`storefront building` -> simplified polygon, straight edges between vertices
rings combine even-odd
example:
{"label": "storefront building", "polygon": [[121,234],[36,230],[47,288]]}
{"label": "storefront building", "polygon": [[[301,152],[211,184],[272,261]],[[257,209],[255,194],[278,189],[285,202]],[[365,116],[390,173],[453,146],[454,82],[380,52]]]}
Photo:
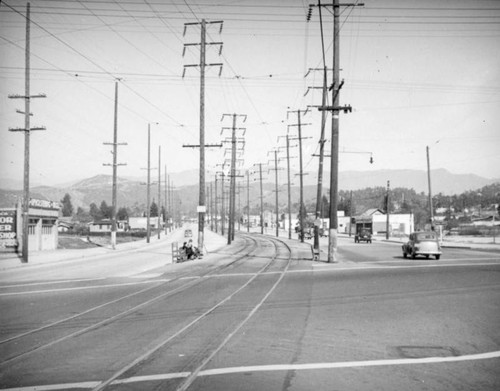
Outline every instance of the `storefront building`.
{"label": "storefront building", "polygon": [[[59,202],[35,199],[30,199],[29,205],[28,248],[30,252],[35,251],[52,250],[57,249],[58,243],[58,222],[60,206]],[[0,251],[15,252],[21,251],[23,238],[22,209],[21,203],[15,208],[0,209]]]}

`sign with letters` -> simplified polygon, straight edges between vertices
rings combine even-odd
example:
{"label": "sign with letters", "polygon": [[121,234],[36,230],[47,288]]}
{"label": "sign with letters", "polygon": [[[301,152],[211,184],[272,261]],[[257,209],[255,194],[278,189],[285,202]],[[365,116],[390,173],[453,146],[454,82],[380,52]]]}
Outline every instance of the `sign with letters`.
{"label": "sign with letters", "polygon": [[7,247],[15,247],[18,245],[16,227],[16,210],[0,210],[0,249],[3,249]]}

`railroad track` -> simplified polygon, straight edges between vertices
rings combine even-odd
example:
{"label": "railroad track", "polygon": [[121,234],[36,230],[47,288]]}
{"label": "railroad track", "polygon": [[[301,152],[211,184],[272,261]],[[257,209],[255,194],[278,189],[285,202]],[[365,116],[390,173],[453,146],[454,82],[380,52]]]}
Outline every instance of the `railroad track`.
{"label": "railroad track", "polygon": [[[127,375],[139,370],[150,360],[187,336],[194,330],[200,328],[205,323],[213,322],[213,314],[235,310],[230,306],[233,299],[252,285],[278,262],[285,262],[277,279],[256,304],[247,310],[245,318],[239,311],[239,322],[231,326],[232,330],[225,329],[223,335],[216,336],[209,346],[200,348],[199,352],[187,361],[185,372],[189,373],[175,389],[185,389],[196,380],[197,375],[206,365],[245,324],[256,312],[280,282],[289,266],[291,258],[291,249],[283,242],[277,239],[267,238],[256,239],[250,235],[241,235],[244,245],[231,254],[231,261],[208,269],[191,280],[188,272],[183,273],[172,280],[161,282],[131,294],[124,295],[95,307],[0,341],[0,346],[8,344],[22,345],[25,339],[42,339],[46,341],[28,347],[23,351],[4,358],[0,364],[1,371],[8,371],[9,367],[46,350],[69,344],[79,337],[88,335],[103,329],[111,329],[133,317],[140,312],[146,312],[151,308],[165,303],[189,292],[200,292],[207,281],[213,277],[234,274],[243,267],[249,258],[253,261],[260,259],[263,263],[262,267],[254,273],[248,273],[247,280],[233,287],[201,312],[198,308],[196,316],[192,316],[189,321],[181,322],[175,331],[165,333],[151,343],[148,349],[113,371],[112,375],[95,385],[94,390],[101,390],[113,385],[120,384]],[[113,314],[102,318],[98,318],[98,311],[104,308],[116,308]],[[134,305],[126,309],[122,307],[125,302],[129,303],[133,299]],[[42,337],[47,333],[56,335],[47,341]],[[72,331],[63,335],[58,333],[68,329]],[[175,283],[180,284],[176,288],[169,289]]]}

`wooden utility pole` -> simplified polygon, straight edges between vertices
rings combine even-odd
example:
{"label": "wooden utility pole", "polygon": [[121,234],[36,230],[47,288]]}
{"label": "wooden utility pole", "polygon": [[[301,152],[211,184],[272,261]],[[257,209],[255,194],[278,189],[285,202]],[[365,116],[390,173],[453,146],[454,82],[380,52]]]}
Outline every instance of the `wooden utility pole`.
{"label": "wooden utility pole", "polygon": [[[300,177],[300,193],[299,210],[300,232],[300,241],[304,243],[304,223],[305,207],[303,197],[303,176],[305,175],[303,172],[302,144],[302,139],[303,139],[301,131],[302,125],[310,125],[308,124],[301,124],[301,114],[301,110],[294,111],[288,111],[297,113],[297,124],[293,124],[288,126],[297,126],[298,130],[298,137],[288,139],[293,140],[299,140],[299,159],[300,169],[299,167],[300,173],[298,174]],[[307,112],[307,110],[302,112],[303,113]]]}
{"label": "wooden utility pole", "polygon": [[428,197],[429,202],[430,218],[431,230],[434,231],[434,225],[433,204],[432,196],[431,183],[430,164],[429,147],[430,146],[426,146],[427,164],[428,187],[428,192],[429,190]]}
{"label": "wooden utility pole", "polygon": [[113,143],[102,143],[105,145],[113,145],[113,152],[112,150],[113,157],[113,164],[102,164],[105,166],[112,166],[113,171],[112,198],[112,214],[111,221],[112,225],[111,230],[111,244],[113,249],[117,248],[116,247],[116,236],[117,226],[116,222],[117,202],[117,167],[120,165],[127,165],[123,163],[117,163],[117,154],[119,145],[127,145],[127,143],[118,143],[117,139],[118,139],[118,81],[115,81],[115,90],[114,113],[114,120]]}
{"label": "wooden utility pole", "polygon": [[340,69],[340,61],[339,57],[340,53],[339,36],[340,32],[339,15],[339,0],[334,0],[334,24],[333,79],[332,99],[333,107],[332,123],[331,150],[330,195],[330,207],[329,220],[330,224],[329,231],[328,262],[332,263],[337,262],[338,234],[338,219],[337,215],[338,205],[338,166],[339,144],[339,111],[337,108],[339,105],[339,99],[340,91],[339,87]]}
{"label": "wooden utility pole", "polygon": [[225,233],[225,183],[225,175],[223,171],[221,174],[222,178],[221,179],[221,229],[221,233],[223,237]]}
{"label": "wooden utility pole", "polygon": [[46,94],[30,95],[30,3],[27,3],[26,10],[26,35],[25,58],[25,95],[9,95],[8,97],[12,99],[24,99],[25,103],[24,112],[18,110],[17,112],[24,115],[24,128],[9,128],[9,131],[20,131],[24,132],[24,168],[23,189],[22,212],[22,233],[21,237],[22,243],[22,254],[21,263],[28,263],[29,257],[29,212],[30,190],[29,184],[30,172],[30,132],[36,130],[45,130],[45,127],[30,127],[30,116],[32,116],[30,105],[31,98],[45,98]]}
{"label": "wooden utility pole", "polygon": [[213,186],[211,182],[210,185],[210,193],[209,191],[210,197],[210,227],[211,231],[214,231],[214,205],[213,190]]}
{"label": "wooden utility pole", "polygon": [[247,232],[250,232],[250,205],[249,192],[250,186],[249,177],[250,173],[251,172],[247,171]]}
{"label": "wooden utility pole", "polygon": [[390,181],[387,181],[386,200],[386,240],[390,239],[389,238],[390,218],[390,202],[389,198],[390,192]]}
{"label": "wooden utility pole", "polygon": [[236,154],[237,144],[236,131],[241,130],[245,131],[245,128],[237,128],[236,125],[237,117],[243,117],[243,122],[245,122],[247,117],[245,114],[237,114],[223,114],[221,119],[223,122],[224,117],[228,116],[232,117],[232,128],[223,127],[221,133],[227,129],[231,129],[231,157],[230,180],[229,205],[228,239],[228,244],[231,244],[232,240],[234,240],[235,222],[236,198],[236,177],[241,175],[236,175]]}
{"label": "wooden utility pole", "polygon": [[168,192],[167,172],[167,165],[165,165],[165,202],[165,215],[163,216],[163,220],[165,223],[165,235],[167,234],[168,224],[168,209],[169,211],[168,204],[168,196],[167,198]]}
{"label": "wooden utility pole", "polygon": [[217,176],[217,172],[215,175],[215,214],[215,232],[218,233],[218,203],[217,186],[218,179]]}
{"label": "wooden utility pole", "polygon": [[262,168],[262,163],[258,163],[259,168],[259,172],[260,192],[260,218],[261,234],[265,233],[264,232],[264,227],[263,208],[263,187]]}
{"label": "wooden utility pole", "polygon": [[161,146],[159,146],[158,153],[158,228],[157,226],[158,232],[158,239],[160,239],[161,225]]}
{"label": "wooden utility pole", "polygon": [[148,158],[147,167],[147,205],[146,207],[147,225],[146,229],[147,233],[147,243],[150,243],[150,234],[151,236],[150,227],[150,189],[151,179],[150,174],[151,170],[150,153],[150,125],[148,122],[148,149],[147,154]]}
{"label": "wooden utility pole", "polygon": [[[323,106],[318,109],[321,111],[332,111],[332,117],[331,154],[330,185],[330,210],[329,215],[330,219],[328,253],[328,262],[337,262],[338,236],[338,219],[337,215],[338,205],[338,166],[339,144],[339,117],[340,111],[351,112],[352,108],[349,106],[339,107],[339,100],[340,90],[343,84],[340,80],[340,25],[339,21],[340,17],[340,6],[362,6],[362,3],[344,4],[340,5],[339,0],[334,0],[333,7],[334,15],[333,38],[333,84],[331,88],[332,92],[332,102],[333,106]],[[323,6],[318,2],[319,7]],[[330,6],[333,4],[329,4],[325,6]]]}
{"label": "wooden utility pole", "polygon": [[290,161],[290,140],[288,134],[286,137],[287,160],[287,171],[288,203],[288,215],[289,219],[288,234],[288,238],[291,239],[292,237],[292,224],[291,203],[291,182]]}
{"label": "wooden utility pole", "polygon": [[[317,184],[316,205],[315,216],[317,221],[320,217],[321,213],[323,180],[324,156],[325,134],[327,112],[323,110],[322,114],[320,139],[319,142],[320,146],[319,155],[318,181]],[[319,259],[320,250],[319,245],[319,226],[315,223],[314,230],[314,237],[313,250]],[[327,92],[327,69],[325,65],[323,73],[323,85],[322,102],[322,106],[326,106]]]}
{"label": "wooden utility pole", "polygon": [[350,193],[349,212],[350,210],[349,228],[349,237],[351,237],[351,232],[353,216],[353,211],[352,190],[351,189]]}
{"label": "wooden utility pole", "polygon": [[222,21],[207,22],[204,18],[200,22],[184,24],[184,35],[188,25],[201,25],[201,32],[200,43],[189,43],[184,45],[183,56],[187,46],[200,46],[200,59],[199,64],[184,65],[183,78],[186,67],[200,67],[200,125],[199,146],[200,150],[199,173],[199,191],[198,214],[198,247],[202,255],[204,247],[204,222],[206,210],[205,199],[205,70],[206,66],[219,66],[221,72],[222,68],[222,63],[214,64],[206,64],[206,44],[220,46],[219,55],[223,47],[221,42],[216,42],[206,43],[206,29],[207,23],[212,24],[216,23],[221,25],[220,32],[222,29]]}
{"label": "wooden utility pole", "polygon": [[278,151],[276,150],[274,151],[274,155],[275,169],[274,167],[275,173],[275,189],[276,197],[275,195],[276,215],[276,237],[279,237],[279,208],[278,201],[279,203],[278,188],[278,156],[277,158]]}

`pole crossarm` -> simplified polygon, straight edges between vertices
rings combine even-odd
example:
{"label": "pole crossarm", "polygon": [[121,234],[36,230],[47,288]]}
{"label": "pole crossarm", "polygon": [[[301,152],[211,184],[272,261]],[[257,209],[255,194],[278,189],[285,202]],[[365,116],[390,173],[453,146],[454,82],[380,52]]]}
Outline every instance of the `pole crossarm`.
{"label": "pole crossarm", "polygon": [[[184,23],[183,37],[184,36],[185,36],[187,29],[188,26],[202,25],[202,22],[186,22],[188,23]],[[220,24],[219,34],[222,33],[223,23],[225,22],[221,21],[206,21],[205,19],[204,24]]]}
{"label": "pole crossarm", "polygon": [[352,112],[352,108],[350,105],[347,105],[343,106],[316,106],[318,107],[318,111],[344,111],[344,113],[351,112]]}
{"label": "pole crossarm", "polygon": [[46,98],[47,96],[46,94],[40,93],[42,94],[32,95],[28,95],[12,94],[8,95],[8,98],[13,99],[23,99],[42,98]]}
{"label": "pole crossarm", "polygon": [[46,127],[30,127],[29,129],[23,128],[9,128],[8,130],[13,132],[22,131],[26,132],[27,131],[31,131],[46,130]]}
{"label": "pole crossarm", "polygon": [[[204,144],[204,147],[207,148],[220,148],[224,145],[220,144]],[[200,148],[200,145],[198,144],[183,144],[183,148]]]}
{"label": "pole crossarm", "polygon": [[[25,115],[27,114],[23,111],[22,110],[16,109],[16,113],[22,114]],[[30,112],[28,115],[31,116],[33,116],[33,113]]]}

